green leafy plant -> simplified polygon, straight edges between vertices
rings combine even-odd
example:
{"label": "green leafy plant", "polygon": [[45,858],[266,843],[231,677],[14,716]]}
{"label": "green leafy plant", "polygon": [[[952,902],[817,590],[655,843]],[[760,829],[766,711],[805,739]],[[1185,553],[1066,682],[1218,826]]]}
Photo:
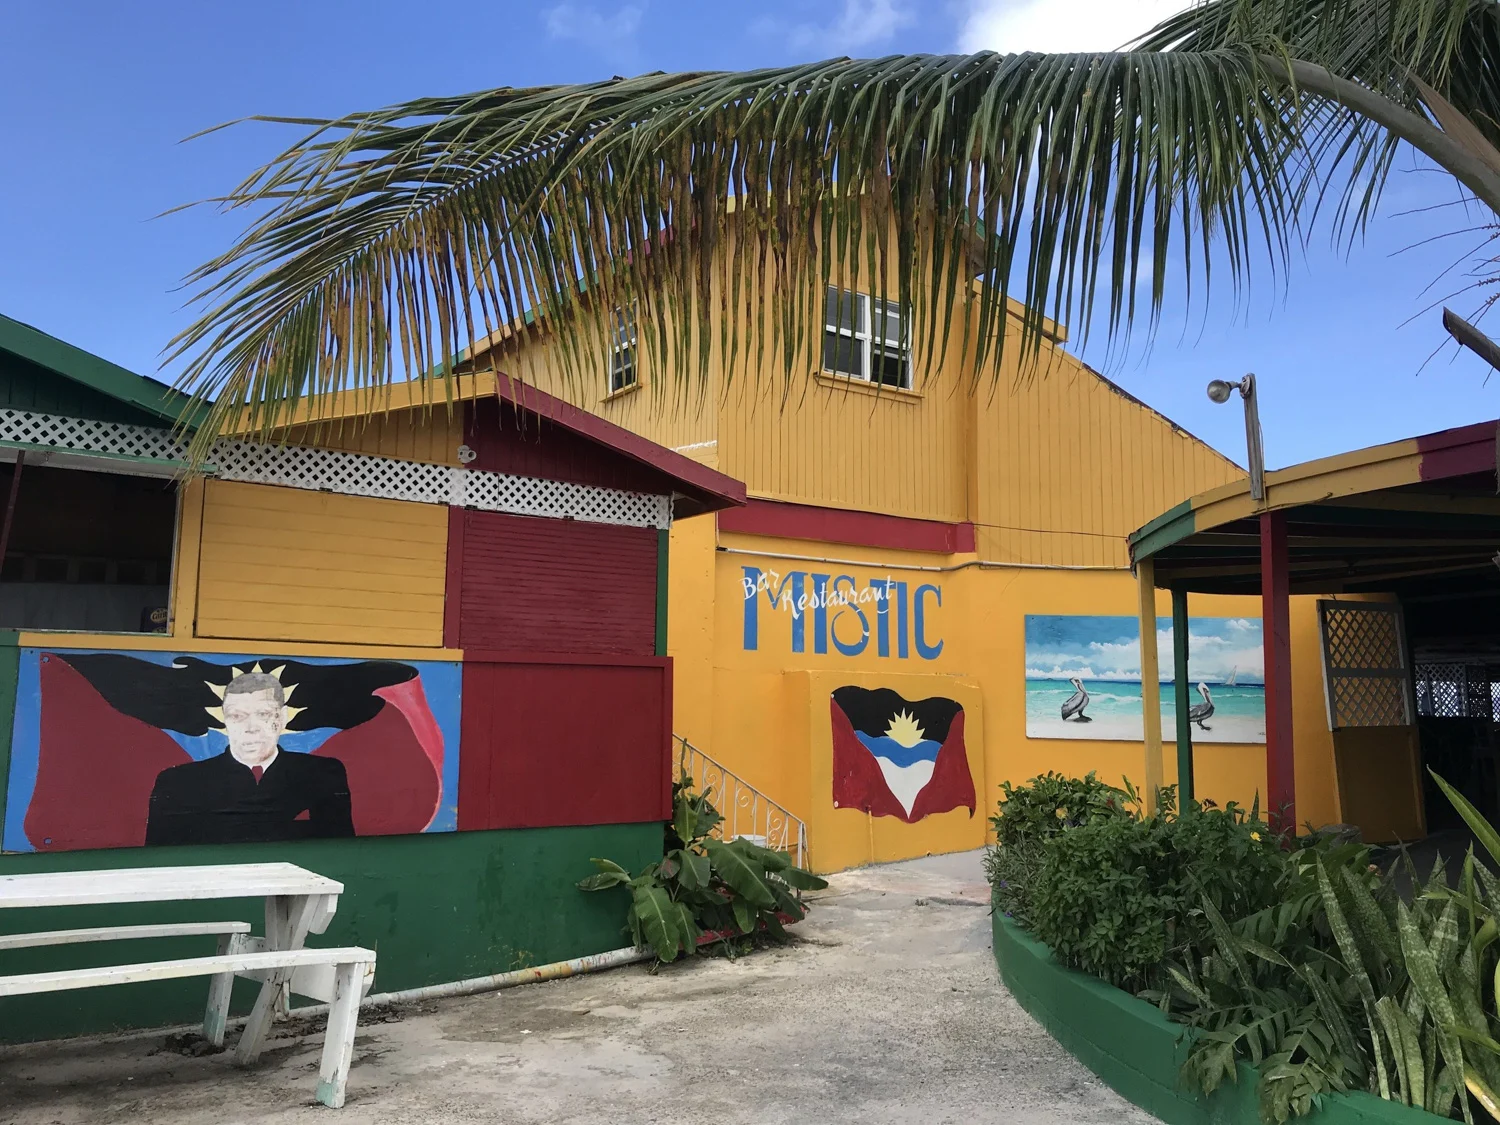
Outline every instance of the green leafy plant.
{"label": "green leafy plant", "polygon": [[[1209,1093],[1234,1075],[1237,1060],[1257,1065],[1262,1119],[1276,1123],[1309,1111],[1327,1091],[1362,1088],[1393,1101],[1471,1122],[1480,1113],[1500,1121],[1500,977],[1496,938],[1500,933],[1500,881],[1471,848],[1454,874],[1439,859],[1424,880],[1403,850],[1399,861],[1409,890],[1403,897],[1392,874],[1370,863],[1367,849],[1327,842],[1291,853],[1291,868],[1276,904],[1228,923],[1206,899],[1201,908],[1214,933],[1213,947],[1200,958],[1167,964],[1168,984],[1155,996],[1177,1019],[1200,1030],[1184,1067],[1184,1078]],[[1500,862],[1500,834],[1468,801],[1433,774],[1493,861]]]}
{"label": "green leafy plant", "polygon": [[1153,984],[1164,957],[1193,957],[1211,937],[1198,903],[1205,898],[1222,913],[1235,918],[1273,902],[1286,861],[1281,842],[1260,819],[1258,807],[1245,810],[1232,803],[1222,809],[1189,801],[1178,810],[1175,787],[1159,791],[1156,814],[1145,816],[1140,796],[1127,780],[1123,788],[1108,786],[1092,774],[1078,780],[1048,773],[1018,787],[1005,785],[999,814],[992,819],[998,841],[985,858],[995,906],[1029,928],[1065,963],[1129,988]]}
{"label": "green leafy plant", "polygon": [[1017,787],[1004,781],[998,814],[990,818],[997,842],[985,852],[984,865],[995,907],[1024,926],[1030,926],[1031,889],[1038,883],[1044,858],[1044,844],[1065,830],[1105,818],[1120,819],[1128,817],[1134,794],[1101,782],[1092,771],[1082,778],[1073,778],[1048,771]]}
{"label": "green leafy plant", "polygon": [[599,891],[623,885],[632,897],[626,927],[635,945],[651,947],[659,961],[674,961],[681,953],[695,954],[705,934],[712,938],[711,945],[764,935],[784,940],[783,918],[800,921],[806,909],[796,892],[826,888],[826,881],[794,865],[785,853],[761,847],[742,837],[726,842],[711,834],[723,821],[707,793],[693,793],[691,777],[674,786],[673,820],[665,827],[664,856],[635,875],[611,860],[595,858],[596,873],[578,882],[580,890]]}

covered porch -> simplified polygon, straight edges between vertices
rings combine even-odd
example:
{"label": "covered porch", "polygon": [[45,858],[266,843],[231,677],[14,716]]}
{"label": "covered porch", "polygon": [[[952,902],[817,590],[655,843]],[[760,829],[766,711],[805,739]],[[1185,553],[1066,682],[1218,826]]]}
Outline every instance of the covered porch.
{"label": "covered porch", "polygon": [[[1197,495],[1161,515],[1131,536],[1130,550],[1140,589],[1146,790],[1153,794],[1164,774],[1160,690],[1174,691],[1178,778],[1182,794],[1193,794],[1193,705],[1212,700],[1190,676],[1189,594],[1260,594],[1264,629],[1267,786],[1261,800],[1275,823],[1298,827],[1292,683],[1317,676],[1333,742],[1340,818],[1373,842],[1412,840],[1459,823],[1428,777],[1427,766],[1444,775],[1489,817],[1500,812],[1500,498],[1497,494],[1497,423],[1492,421],[1315,460],[1267,474],[1263,500],[1252,497],[1248,479]],[[1316,595],[1322,668],[1292,663],[1291,598]],[[1160,588],[1172,591],[1173,653],[1157,652],[1156,599]]]}

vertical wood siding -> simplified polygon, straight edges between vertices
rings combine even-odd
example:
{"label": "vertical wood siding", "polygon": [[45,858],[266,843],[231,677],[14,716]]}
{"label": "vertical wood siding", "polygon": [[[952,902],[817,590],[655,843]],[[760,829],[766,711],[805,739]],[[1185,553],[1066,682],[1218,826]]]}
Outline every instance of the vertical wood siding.
{"label": "vertical wood siding", "polygon": [[679,383],[653,378],[644,363],[638,365],[639,384],[636,389],[610,395],[606,370],[580,378],[567,377],[553,337],[529,331],[518,344],[511,344],[493,357],[500,370],[675,451],[715,468],[719,377],[715,372],[705,384],[694,380]]}
{"label": "vertical wood siding", "polygon": [[[569,400],[667,445],[704,444],[689,453],[744,481],[752,497],[976,525],[976,551],[986,561],[1059,566],[1126,567],[1128,533],[1191,494],[1237,479],[1244,470],[1083,365],[1060,346],[1044,345],[1037,369],[1021,372],[1018,321],[1010,321],[1006,367],[996,376],[974,369],[973,348],[964,349],[957,311],[948,351],[923,379],[924,363],[916,363],[918,383],[913,392],[884,391],[821,374],[819,356],[767,352],[756,371],[728,376],[718,358],[718,321],[709,325],[714,368],[700,386],[693,371],[679,374],[683,387],[643,388],[605,402],[601,391],[566,380],[552,340],[532,332],[509,344],[495,360]],[[747,292],[737,314],[746,328],[759,295]],[[717,409],[712,420],[682,408],[705,398]],[[856,280],[849,284],[863,292],[879,288]]]}
{"label": "vertical wood siding", "polygon": [[1052,364],[1032,378],[1019,380],[987,402],[982,396],[976,403],[978,511],[975,516],[977,547],[982,559],[1069,566],[1128,566],[1127,536],[1137,528],[1190,495],[1244,475],[1232,462],[1061,351],[1054,351]]}
{"label": "vertical wood siding", "polygon": [[463,514],[460,584],[459,639],[462,648],[530,652],[651,655],[655,652],[657,552],[657,530],[467,510]]}
{"label": "vertical wood siding", "polygon": [[448,511],[444,507],[210,479],[204,493],[196,635],[208,637],[404,645],[442,645]]}
{"label": "vertical wood siding", "polygon": [[667,820],[670,816],[671,666],[664,657],[617,663],[516,661],[492,662],[482,658],[464,663],[458,827],[462,830],[630,823]]}

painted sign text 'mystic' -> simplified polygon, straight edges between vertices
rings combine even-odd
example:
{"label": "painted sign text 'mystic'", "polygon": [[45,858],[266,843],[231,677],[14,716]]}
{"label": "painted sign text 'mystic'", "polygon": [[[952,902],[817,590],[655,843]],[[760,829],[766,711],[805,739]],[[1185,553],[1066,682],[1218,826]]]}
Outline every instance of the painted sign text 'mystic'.
{"label": "painted sign text 'mystic'", "polygon": [[743,605],[743,648],[747,651],[759,650],[761,608],[787,613],[791,619],[790,646],[793,653],[807,652],[811,632],[811,652],[826,655],[832,649],[843,656],[854,657],[866,653],[873,640],[875,656],[908,659],[913,648],[921,659],[934,660],[942,653],[944,641],[934,637],[936,611],[942,607],[942,588],[932,584],[915,585],[887,576],[861,584],[854,576],[795,571],[784,573],[746,565],[742,569]]}

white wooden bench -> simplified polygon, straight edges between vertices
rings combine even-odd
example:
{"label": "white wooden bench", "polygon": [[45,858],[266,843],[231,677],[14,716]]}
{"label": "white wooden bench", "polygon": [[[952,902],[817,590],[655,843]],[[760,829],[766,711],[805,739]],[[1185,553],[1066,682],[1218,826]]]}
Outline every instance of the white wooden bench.
{"label": "white wooden bench", "polygon": [[[0,997],[51,992],[161,980],[206,976],[215,978],[209,1005],[219,1005],[219,1010],[208,1014],[222,1028],[230,999],[227,983],[239,974],[266,981],[283,970],[323,966],[333,970],[333,987],[316,1096],[321,1103],[339,1109],[345,1102],[347,1078],[352,1057],[360,1001],[373,980],[376,956],[372,950],[354,948],[278,950],[234,953],[186,959],[14,975],[0,977]],[[247,1025],[246,1036],[253,1033]]]}
{"label": "white wooden bench", "polygon": [[0,876],[0,908],[66,906],[258,897],[265,898],[266,936],[252,936],[250,923],[238,921],[190,922],[89,928],[0,935],[0,950],[189,936],[216,936],[219,944],[214,956],[0,976],[0,997],[202,976],[211,978],[203,1035],[218,1047],[223,1044],[233,981],[237,975],[260,981],[261,989],[236,1050],[236,1063],[245,1066],[258,1060],[274,1017],[284,1009],[286,996],[293,992],[331,1005],[316,1098],[335,1109],[344,1104],[360,1001],[373,985],[376,954],[366,948],[307,949],[302,943],[308,933],[322,933],[332,916],[343,885],[286,863]]}

